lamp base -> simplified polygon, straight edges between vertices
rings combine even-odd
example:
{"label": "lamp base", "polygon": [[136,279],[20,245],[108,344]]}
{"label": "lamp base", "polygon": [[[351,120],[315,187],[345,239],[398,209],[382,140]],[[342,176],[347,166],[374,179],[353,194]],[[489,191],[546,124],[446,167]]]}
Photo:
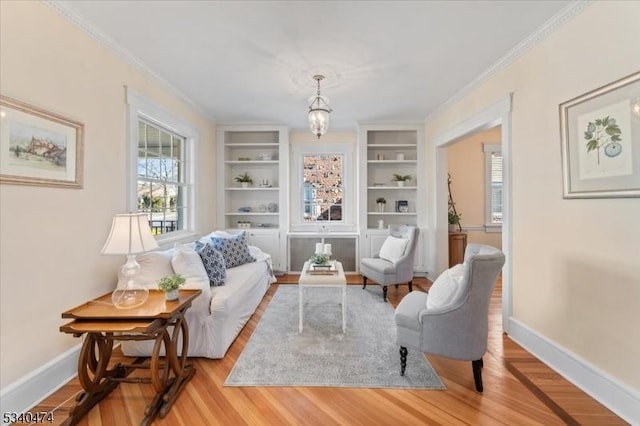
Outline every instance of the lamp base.
{"label": "lamp base", "polygon": [[127,285],[125,288],[115,290],[112,294],[112,302],[116,308],[123,309],[132,309],[141,306],[147,300],[149,291],[146,287],[134,285],[132,286]]}
{"label": "lamp base", "polygon": [[122,268],[122,273],[126,279],[126,285],[122,288],[117,288],[112,294],[112,302],[118,309],[131,309],[141,306],[148,299],[149,291],[147,287],[137,284],[135,278],[140,269],[139,265],[136,261],[134,255],[127,255],[127,261]]}

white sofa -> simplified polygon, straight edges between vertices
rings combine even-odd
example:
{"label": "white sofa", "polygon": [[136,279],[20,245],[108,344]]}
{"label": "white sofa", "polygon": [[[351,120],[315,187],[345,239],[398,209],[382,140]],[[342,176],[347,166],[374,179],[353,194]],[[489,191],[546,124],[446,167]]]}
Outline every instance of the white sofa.
{"label": "white sofa", "polygon": [[[211,286],[207,273],[198,254],[191,243],[168,250],[145,253],[138,256],[137,261],[142,266],[137,281],[150,288],[156,288],[159,278],[176,273],[186,278],[185,289],[201,289],[202,293],[194,302],[185,315],[189,329],[189,342],[188,355],[194,357],[222,358],[241,330],[254,312],[270,285],[276,281],[271,268],[271,257],[256,247],[248,246],[251,254],[257,261],[226,269],[225,285],[221,286]],[[128,356],[151,356],[153,341],[127,341],[122,343],[123,353]]]}

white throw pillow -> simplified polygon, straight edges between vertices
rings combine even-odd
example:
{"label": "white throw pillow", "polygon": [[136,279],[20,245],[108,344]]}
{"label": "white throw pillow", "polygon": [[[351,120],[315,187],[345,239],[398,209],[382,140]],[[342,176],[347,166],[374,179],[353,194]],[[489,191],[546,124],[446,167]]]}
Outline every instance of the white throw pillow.
{"label": "white throw pillow", "polygon": [[208,282],[208,276],[201,259],[198,253],[189,245],[178,246],[171,260],[171,264],[175,273],[184,277],[186,281],[185,285],[189,285],[193,282]]}
{"label": "white throw pillow", "polygon": [[453,300],[459,288],[464,272],[464,264],[458,264],[453,267],[443,272],[435,281],[429,290],[426,305],[427,309],[436,309],[450,304]]}
{"label": "white throw pillow", "polygon": [[408,239],[399,238],[392,236],[388,236],[384,242],[380,250],[379,254],[379,258],[387,260],[391,262],[395,262],[401,258],[404,254],[409,241]]}

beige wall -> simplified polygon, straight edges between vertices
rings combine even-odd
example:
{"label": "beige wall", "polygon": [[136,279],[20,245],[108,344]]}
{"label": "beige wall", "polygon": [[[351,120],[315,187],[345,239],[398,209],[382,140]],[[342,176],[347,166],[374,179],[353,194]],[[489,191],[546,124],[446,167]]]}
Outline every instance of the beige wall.
{"label": "beige wall", "polygon": [[215,175],[211,165],[215,159],[215,129],[213,124],[187,104],[149,80],[41,2],[1,2],[0,7],[0,88],[3,94],[80,121],[85,125],[84,189],[69,189],[7,185],[0,185],[1,341],[1,384],[3,388],[81,342],[57,331],[64,322],[59,315],[65,310],[113,289],[116,271],[125,259],[119,256],[102,256],[100,251],[108,232],[113,214],[126,212],[126,110],[124,85],[128,86],[199,130],[197,190],[199,231],[211,229],[215,222],[213,181]]}
{"label": "beige wall", "polygon": [[[640,70],[640,40],[638,36],[638,21],[640,2],[608,1],[594,3],[512,64],[494,75],[458,103],[439,114],[427,123],[428,141],[513,92],[511,139],[512,151],[512,258],[513,317],[543,336],[636,390],[640,390],[640,326],[640,228],[637,224],[640,213],[640,199],[563,199],[559,131],[558,104]],[[616,24],[602,26],[603,21]]]}
{"label": "beige wall", "polygon": [[498,232],[484,232],[485,214],[485,161],[482,143],[501,144],[501,127],[499,126],[488,130],[474,134],[455,143],[447,148],[448,169],[452,179],[451,189],[457,213],[461,214],[461,224],[464,230],[468,233],[467,242],[472,243],[487,244],[495,247],[502,248],[502,234]]}

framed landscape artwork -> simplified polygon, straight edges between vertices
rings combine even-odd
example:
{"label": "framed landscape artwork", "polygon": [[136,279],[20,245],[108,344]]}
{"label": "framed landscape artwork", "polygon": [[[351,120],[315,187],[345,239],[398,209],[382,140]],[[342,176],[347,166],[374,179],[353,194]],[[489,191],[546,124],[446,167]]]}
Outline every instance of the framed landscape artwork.
{"label": "framed landscape artwork", "polygon": [[4,96],[0,96],[0,183],[51,186],[74,188],[82,188],[83,133],[84,127],[81,123]]}
{"label": "framed landscape artwork", "polygon": [[562,146],[563,185],[563,198],[599,198],[640,197],[640,72],[638,72],[561,104],[559,108]]}

